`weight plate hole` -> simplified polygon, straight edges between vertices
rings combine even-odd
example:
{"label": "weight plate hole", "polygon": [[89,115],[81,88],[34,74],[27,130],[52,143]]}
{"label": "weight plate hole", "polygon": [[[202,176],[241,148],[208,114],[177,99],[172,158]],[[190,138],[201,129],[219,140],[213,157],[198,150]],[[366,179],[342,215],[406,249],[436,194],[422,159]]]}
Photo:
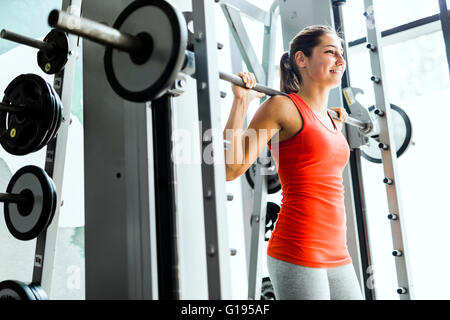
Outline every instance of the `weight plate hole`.
{"label": "weight plate hole", "polygon": [[23,216],[28,216],[31,212],[33,208],[34,204],[34,197],[32,192],[28,189],[25,189],[19,193],[26,196],[29,198],[29,201],[24,202],[20,203],[17,204],[18,212]]}

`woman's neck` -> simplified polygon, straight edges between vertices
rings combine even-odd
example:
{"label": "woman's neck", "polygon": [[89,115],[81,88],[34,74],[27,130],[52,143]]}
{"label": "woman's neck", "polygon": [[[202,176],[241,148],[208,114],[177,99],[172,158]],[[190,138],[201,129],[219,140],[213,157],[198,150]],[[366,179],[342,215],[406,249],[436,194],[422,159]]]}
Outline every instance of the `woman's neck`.
{"label": "woman's neck", "polygon": [[306,103],[317,115],[324,116],[327,114],[328,100],[330,90],[331,89],[317,86],[309,86],[306,84],[302,84],[301,88],[297,93]]}

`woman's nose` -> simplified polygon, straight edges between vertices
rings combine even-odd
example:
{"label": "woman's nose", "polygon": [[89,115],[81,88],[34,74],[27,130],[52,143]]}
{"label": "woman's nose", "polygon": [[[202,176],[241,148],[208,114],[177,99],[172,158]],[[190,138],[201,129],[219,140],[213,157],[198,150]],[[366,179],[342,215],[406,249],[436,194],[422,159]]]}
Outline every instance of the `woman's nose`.
{"label": "woman's nose", "polygon": [[337,59],[336,63],[339,65],[344,65],[346,64],[345,60],[343,56],[343,54],[339,53],[337,55]]}

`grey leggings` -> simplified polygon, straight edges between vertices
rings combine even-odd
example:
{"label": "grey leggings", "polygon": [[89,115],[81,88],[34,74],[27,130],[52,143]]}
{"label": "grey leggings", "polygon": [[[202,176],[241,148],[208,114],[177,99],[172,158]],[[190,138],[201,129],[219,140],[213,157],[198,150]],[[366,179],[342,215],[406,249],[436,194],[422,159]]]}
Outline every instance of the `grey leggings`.
{"label": "grey leggings", "polygon": [[352,264],[350,264],[334,268],[314,268],[306,267],[290,263],[267,256],[267,264],[270,278],[274,288],[275,298],[279,300],[363,300],[360,286],[358,281]]}

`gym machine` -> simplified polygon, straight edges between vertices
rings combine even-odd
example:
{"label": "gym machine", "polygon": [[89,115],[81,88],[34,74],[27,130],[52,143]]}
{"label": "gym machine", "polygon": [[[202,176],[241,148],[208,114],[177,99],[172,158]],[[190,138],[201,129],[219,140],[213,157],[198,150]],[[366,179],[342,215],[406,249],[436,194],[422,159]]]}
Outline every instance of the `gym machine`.
{"label": "gym machine", "polygon": [[[103,65],[106,77],[98,76],[103,82],[97,86],[105,89],[106,81],[118,96],[105,95],[104,101],[96,111],[86,103],[92,118],[86,118],[86,125],[91,131],[96,120],[110,113],[111,123],[101,124],[95,123],[99,141],[107,139],[109,133],[119,139],[119,145],[112,147],[102,156],[97,154],[98,143],[87,144],[89,169],[104,178],[92,185],[92,196],[87,201],[86,223],[93,227],[86,234],[86,248],[87,298],[145,298],[180,299],[177,240],[175,168],[170,157],[171,147],[173,98],[184,94],[186,77],[191,76],[197,80],[197,96],[201,123],[202,153],[212,146],[213,164],[201,161],[202,180],[208,299],[226,299],[230,297],[228,261],[230,253],[227,242],[224,177],[221,159],[224,141],[210,134],[211,130],[220,127],[220,117],[213,106],[218,104],[219,91],[215,79],[220,79],[244,86],[240,78],[217,70],[214,52],[222,46],[214,40],[213,4],[198,0],[193,0],[193,12],[182,14],[165,1],[147,1],[137,0],[128,5],[116,19],[112,27],[73,14],[55,10],[50,13],[48,21],[55,29],[52,34],[65,34],[59,30],[89,39],[106,47],[103,64],[98,63],[99,46],[88,44],[85,52],[97,58],[85,61],[88,72],[101,74],[99,65]],[[353,96],[357,89],[346,87],[341,94],[331,94],[338,103],[331,101],[333,105],[342,105],[343,96],[353,116],[347,119],[349,144],[353,148],[363,147],[371,141],[378,148],[369,147],[363,153],[369,161],[383,162],[387,176],[394,177],[395,156],[401,155],[410,143],[411,125],[406,115],[399,107],[386,110],[386,105],[377,101],[377,108],[364,109]],[[261,277],[259,268],[262,244],[259,242],[274,225],[279,208],[276,204],[265,203],[265,192],[277,192],[281,186],[272,167],[267,179],[260,172],[267,163],[267,157],[260,157],[245,175],[254,190],[249,275],[249,299],[258,299],[261,291]],[[49,44],[48,35],[42,43],[4,30],[0,33],[5,38],[39,48],[38,63],[45,72],[53,72],[52,65],[59,71],[66,63],[41,62],[39,56],[55,56],[54,52],[68,52]],[[55,137],[62,119],[61,103],[55,102],[55,94],[47,94],[54,116],[45,122],[50,125],[27,150],[36,151]],[[264,85],[258,84],[255,89],[268,95],[285,94],[267,86],[272,80],[270,67],[273,63],[273,52],[264,51],[264,68],[247,58],[248,67]],[[392,110],[396,110],[407,133],[393,158],[389,149],[395,149],[397,136],[388,130]],[[234,6],[248,12],[249,5],[234,1],[224,0],[221,5],[229,24],[235,25],[240,21]],[[30,197],[10,187],[3,197],[5,201],[29,207]],[[101,21],[112,16],[117,4],[102,13],[97,2],[86,5],[85,15],[97,16]],[[3,101],[4,112],[22,113],[23,101]],[[266,50],[275,39],[272,30],[276,6],[274,2],[269,15],[271,23],[265,25],[270,36],[265,41]],[[98,199],[103,182],[118,187],[114,192],[119,196],[100,194],[104,203]],[[121,163],[104,167],[110,154],[122,154],[125,149],[125,158]],[[399,293],[408,299],[412,291],[411,285],[399,278]],[[97,99],[88,79],[86,86],[86,101],[91,103]],[[294,6],[292,1],[284,1],[280,6],[281,17]],[[242,42],[243,36],[235,28],[233,36],[243,50],[250,48]],[[394,256],[404,257],[405,249],[404,243],[394,242],[397,246]],[[55,191],[51,190],[50,208],[57,208]],[[372,77],[375,84],[381,84],[382,70]],[[195,31],[190,33],[186,24],[194,21]],[[387,177],[384,182],[391,186],[395,180]],[[104,217],[111,227],[104,232]],[[115,243],[114,251],[101,252]],[[283,25],[284,30],[302,28]],[[99,240],[98,233],[101,228],[105,237]],[[3,128],[13,139],[12,129]],[[154,168],[148,165],[148,158],[153,159]],[[102,212],[98,212],[98,202],[103,203]],[[406,265],[399,259],[398,270]],[[116,105],[115,109],[106,109],[107,104]],[[398,218],[398,214],[391,214],[391,220]],[[138,232],[131,239],[130,230]],[[332,24],[332,18],[327,11],[326,16]],[[370,43],[377,48],[376,38]],[[123,113],[118,108],[126,108],[127,114]],[[137,145],[130,145],[129,141],[137,141]],[[337,119],[337,114],[330,110],[333,117]],[[302,23],[312,25],[305,18]],[[169,33],[161,35],[162,28]],[[120,216],[120,212],[127,212],[126,216]],[[54,213],[46,208],[52,218]],[[124,119],[117,118],[121,113]]]}
{"label": "gym machine", "polygon": [[[3,99],[0,105],[0,143],[5,151],[16,156],[25,156],[46,147],[45,167],[26,166],[18,170],[10,180],[6,192],[1,194],[0,201],[4,203],[4,216],[7,227],[12,236],[21,241],[36,240],[33,275],[30,283],[18,280],[0,280],[0,299],[44,300],[51,296],[51,290],[59,216],[60,198],[63,181],[67,139],[70,115],[74,70],[77,53],[77,38],[54,29],[41,41],[29,38],[3,29],[0,36],[5,39],[40,49],[37,54],[37,63],[44,73],[55,75],[53,86],[36,74],[23,74],[12,80],[5,90]],[[63,0],[62,8],[72,15],[80,15],[81,0]]]}

